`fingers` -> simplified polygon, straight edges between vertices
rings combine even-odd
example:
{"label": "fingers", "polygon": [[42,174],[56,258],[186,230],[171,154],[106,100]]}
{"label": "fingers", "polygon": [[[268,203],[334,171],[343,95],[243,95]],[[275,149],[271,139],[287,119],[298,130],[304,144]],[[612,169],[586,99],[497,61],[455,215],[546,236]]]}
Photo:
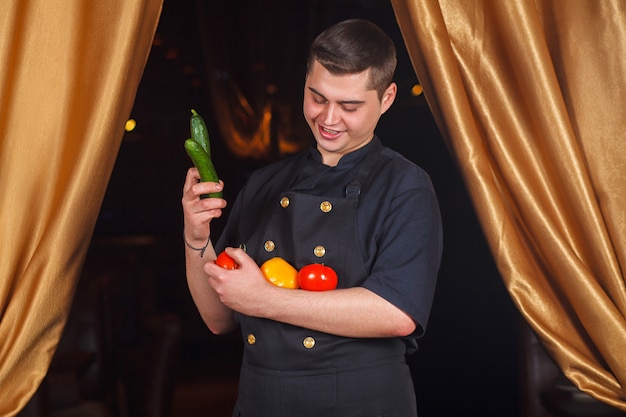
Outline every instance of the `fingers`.
{"label": "fingers", "polygon": [[[237,270],[246,269],[251,267],[258,270],[258,267],[253,259],[244,251],[242,249],[230,247],[226,247],[225,251],[238,265]],[[223,268],[217,265],[206,265],[205,271],[211,275],[217,275]]]}
{"label": "fingers", "polygon": [[182,203],[185,214],[190,214],[196,212],[215,209],[223,209],[226,205],[226,200],[219,198],[201,198],[201,196],[224,190],[224,185],[223,181],[215,182],[200,182],[197,168],[193,167],[188,170],[183,189]]}
{"label": "fingers", "polygon": [[229,256],[230,256],[242,267],[248,266],[251,262],[257,268],[256,262],[241,248],[228,247],[224,249]]}
{"label": "fingers", "polygon": [[271,288],[275,288],[269,282],[264,279],[261,271],[252,258],[241,249],[235,248],[226,248],[226,252],[241,266],[236,269],[226,269],[212,262],[208,262],[203,265],[203,269],[207,276],[208,283],[219,297],[221,302],[232,310],[247,314],[257,310],[263,305],[265,299],[264,292]]}
{"label": "fingers", "polygon": [[219,275],[223,272],[225,271],[225,269],[214,263],[216,262],[212,261],[211,262],[207,262],[203,265],[203,269],[208,276],[211,277],[215,277]]}
{"label": "fingers", "polygon": [[201,182],[198,170],[194,167],[188,169],[183,189],[183,196],[189,195],[191,199],[198,197],[201,195],[221,191],[223,190],[224,184],[222,180],[218,182]]}
{"label": "fingers", "polygon": [[209,224],[212,219],[221,217],[222,211],[227,205],[226,199],[218,198],[201,198],[201,196],[223,190],[224,186],[223,181],[215,182],[200,182],[198,171],[194,166],[188,170],[183,188],[183,194],[181,200],[183,210],[185,231],[189,239],[197,239],[206,240],[210,232],[209,228]]}
{"label": "fingers", "polygon": [[196,167],[193,167],[189,168],[186,175],[184,187],[184,192],[194,184],[200,182],[200,176],[198,171]]}

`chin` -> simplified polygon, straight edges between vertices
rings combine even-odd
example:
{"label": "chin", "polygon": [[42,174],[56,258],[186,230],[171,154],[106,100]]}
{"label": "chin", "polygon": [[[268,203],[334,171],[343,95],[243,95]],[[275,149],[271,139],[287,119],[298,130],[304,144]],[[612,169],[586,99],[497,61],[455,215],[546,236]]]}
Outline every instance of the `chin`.
{"label": "chin", "polygon": [[317,138],[317,142],[318,146],[325,150],[327,152],[329,152],[334,153],[341,149],[342,146],[340,142],[336,139]]}

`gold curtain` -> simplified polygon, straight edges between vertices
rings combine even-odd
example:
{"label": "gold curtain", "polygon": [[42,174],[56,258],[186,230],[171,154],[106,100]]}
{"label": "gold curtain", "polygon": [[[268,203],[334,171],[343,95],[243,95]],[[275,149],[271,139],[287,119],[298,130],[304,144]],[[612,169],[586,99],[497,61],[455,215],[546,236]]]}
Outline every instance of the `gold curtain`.
{"label": "gold curtain", "polygon": [[123,134],[125,122],[130,113],[160,15],[162,0],[62,0],[1,0],[0,5],[0,352],[0,416],[14,416],[28,401],[44,377],[66,321],[75,287]]}
{"label": "gold curtain", "polygon": [[512,299],[566,376],[585,392],[619,409],[626,410],[626,292],[624,274],[626,255],[626,3],[622,0],[585,1],[553,0],[480,1],[476,0],[392,0],[395,14],[430,107],[465,180],[495,260]]}

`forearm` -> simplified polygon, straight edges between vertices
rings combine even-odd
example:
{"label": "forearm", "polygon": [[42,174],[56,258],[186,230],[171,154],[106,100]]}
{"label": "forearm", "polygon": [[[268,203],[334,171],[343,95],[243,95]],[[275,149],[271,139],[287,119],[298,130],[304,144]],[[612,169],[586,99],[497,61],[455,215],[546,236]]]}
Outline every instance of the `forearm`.
{"label": "forearm", "polygon": [[362,287],[319,292],[276,288],[259,309],[258,316],[345,337],[396,337],[410,335],[415,329],[415,323],[407,314],[376,294]]}
{"label": "forearm", "polygon": [[202,258],[199,252],[190,248],[186,245],[185,251],[187,283],[193,300],[197,309],[208,328],[215,334],[222,334],[234,330],[236,323],[234,319],[233,311],[224,305],[220,300],[218,296],[209,284],[207,275],[203,270],[203,265],[207,262],[211,262],[216,259],[216,253],[210,241]]}
{"label": "forearm", "polygon": [[394,337],[410,335],[417,327],[411,317],[391,303],[368,289],[360,287],[315,292],[299,289],[288,289],[274,286],[266,281],[256,263],[242,249],[226,248],[227,252],[241,267],[234,270],[226,270],[212,263],[207,263],[203,267],[214,295],[218,294],[222,304],[245,315],[264,318],[341,336],[350,337]]}
{"label": "forearm", "polygon": [[221,217],[222,210],[226,205],[226,201],[220,198],[200,198],[204,195],[223,190],[222,183],[200,182],[200,178],[196,168],[190,168],[187,173],[181,201],[184,215],[184,227],[183,236],[185,243],[186,273],[188,286],[194,302],[202,318],[212,332],[218,334],[232,330],[236,325],[232,310],[226,307],[209,284],[207,274],[202,270],[205,264],[216,259],[216,254],[210,239],[210,223],[213,219]]}

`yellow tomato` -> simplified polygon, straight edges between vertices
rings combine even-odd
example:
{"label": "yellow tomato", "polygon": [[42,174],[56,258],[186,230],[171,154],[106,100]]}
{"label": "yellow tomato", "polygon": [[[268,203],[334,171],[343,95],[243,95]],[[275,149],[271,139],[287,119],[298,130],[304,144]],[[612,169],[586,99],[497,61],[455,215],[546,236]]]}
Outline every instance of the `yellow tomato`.
{"label": "yellow tomato", "polygon": [[266,261],[261,265],[261,269],[267,281],[279,287],[295,289],[299,288],[298,281],[298,271],[286,261],[279,257],[275,257]]}

